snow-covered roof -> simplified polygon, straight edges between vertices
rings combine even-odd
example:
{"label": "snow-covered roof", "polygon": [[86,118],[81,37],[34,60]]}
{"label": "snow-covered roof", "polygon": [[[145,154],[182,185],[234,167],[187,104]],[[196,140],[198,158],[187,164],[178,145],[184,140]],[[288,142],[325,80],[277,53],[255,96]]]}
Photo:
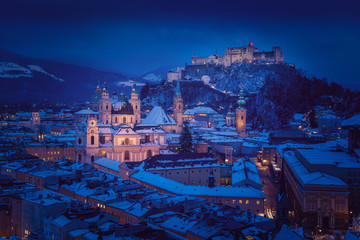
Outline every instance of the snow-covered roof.
{"label": "snow-covered roof", "polygon": [[217,112],[213,109],[210,107],[200,106],[198,106],[192,109],[187,109],[184,111],[184,115],[193,115],[198,113],[211,114],[217,114]]}
{"label": "snow-covered roof", "polygon": [[344,240],[360,240],[360,231],[346,231],[346,234]]}
{"label": "snow-covered roof", "polygon": [[325,115],[319,116],[319,119],[336,119],[341,120],[341,118],[335,115],[331,114],[327,114]]}
{"label": "snow-covered roof", "polygon": [[293,229],[284,224],[281,229],[279,233],[275,236],[274,240],[285,240],[289,239],[296,240],[302,240],[304,239],[302,235],[301,236],[301,231]]}
{"label": "snow-covered roof", "polygon": [[92,111],[94,110],[88,109],[83,109],[79,111],[73,114],[76,115],[87,115],[92,114],[90,115],[96,114],[100,114],[97,112]]}
{"label": "snow-covered roof", "polygon": [[101,158],[97,160],[94,163],[101,166],[105,167],[112,170],[117,171],[115,172],[119,171],[119,165],[122,163],[111,159],[105,158]]}
{"label": "snow-covered roof", "polygon": [[115,134],[118,135],[138,135],[137,133],[133,131],[133,129],[129,126],[125,124],[121,124],[119,129],[117,130]]}
{"label": "snow-covered roof", "polygon": [[176,121],[171,117],[167,114],[165,112],[161,106],[155,106],[151,111],[147,117],[143,120],[142,124],[148,124],[167,125],[176,125]]}
{"label": "snow-covered roof", "polygon": [[358,163],[357,159],[354,157],[350,155],[345,152],[337,151],[331,151],[324,149],[302,149],[298,148],[296,151],[300,153],[310,164],[319,164],[336,165],[337,167],[352,168],[360,168],[360,163]]}
{"label": "snow-covered roof", "polygon": [[99,127],[99,134],[111,134],[112,132],[110,127],[109,126],[105,126],[103,127]]}
{"label": "snow-covered roof", "polygon": [[171,193],[179,195],[202,196],[232,197],[255,198],[260,198],[264,199],[265,195],[262,191],[250,186],[233,187],[223,186],[216,186],[210,189],[208,186],[186,185],[180,183],[170,179],[154,174],[144,171],[140,171],[131,175],[131,178],[144,182],[165,190]]}
{"label": "snow-covered roof", "polygon": [[70,219],[63,215],[60,216],[53,220],[53,223],[57,225],[58,226],[62,227],[70,223],[71,221]]}
{"label": "snow-covered roof", "polygon": [[359,128],[360,124],[360,114],[356,114],[358,115],[354,115],[354,116],[347,119],[342,122],[342,126],[344,127],[345,126],[358,126]]}
{"label": "snow-covered roof", "polygon": [[256,166],[254,160],[250,159],[241,159],[234,163],[232,169],[233,173],[232,174],[232,183],[233,185],[237,183],[242,181],[249,180],[254,182],[258,184],[260,188],[262,187],[262,183]]}
{"label": "snow-covered roof", "polygon": [[296,154],[292,151],[289,151],[285,152],[284,156],[289,166],[298,179],[300,180],[303,185],[312,185],[333,186],[345,187],[348,185],[342,181],[342,180],[336,177],[320,172],[309,172],[307,169],[295,155]]}

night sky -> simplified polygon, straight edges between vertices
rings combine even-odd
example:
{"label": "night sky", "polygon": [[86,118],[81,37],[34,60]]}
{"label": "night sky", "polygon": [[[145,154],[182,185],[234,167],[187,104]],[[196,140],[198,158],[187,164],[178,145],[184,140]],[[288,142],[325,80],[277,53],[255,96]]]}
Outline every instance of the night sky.
{"label": "night sky", "polygon": [[90,0],[86,1],[44,0],[22,1],[16,0],[0,1],[0,47],[31,57],[48,59],[93,67],[98,69],[139,75],[165,65],[182,65],[186,62],[191,64],[191,55],[206,56],[217,51],[221,56],[226,48],[232,46],[244,46],[251,42],[260,50],[270,51],[273,45],[281,46],[284,52],[285,61],[292,63],[318,77],[325,77],[330,80],[345,84],[360,84],[360,4],[358,0],[329,1],[303,0],[285,0],[211,1],[170,1],[131,0],[127,1],[98,1]]}

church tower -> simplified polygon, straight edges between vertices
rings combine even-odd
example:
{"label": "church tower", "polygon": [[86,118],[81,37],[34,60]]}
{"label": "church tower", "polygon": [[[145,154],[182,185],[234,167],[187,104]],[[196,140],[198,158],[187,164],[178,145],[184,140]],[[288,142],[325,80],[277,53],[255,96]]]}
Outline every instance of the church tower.
{"label": "church tower", "polygon": [[232,104],[230,104],[230,106],[226,116],[226,124],[228,127],[233,126],[235,126],[236,116],[234,110],[232,106]]}
{"label": "church tower", "polygon": [[174,132],[179,133],[183,132],[182,131],[183,121],[183,102],[180,90],[180,84],[178,79],[175,91],[173,107],[173,115],[175,120],[177,124],[176,131]]}
{"label": "church tower", "polygon": [[111,100],[109,97],[109,93],[107,87],[106,80],[104,83],[104,87],[101,94],[101,98],[99,101],[99,119],[100,123],[107,124],[111,124]]}
{"label": "church tower", "polygon": [[237,102],[239,106],[236,110],[236,131],[241,134],[245,134],[246,132],[246,113],[247,111],[245,107],[246,103],[243,96],[243,91],[241,88],[240,92],[239,99]]}
{"label": "church tower", "polygon": [[133,88],[131,94],[131,100],[130,98],[129,102],[132,106],[134,114],[134,122],[135,124],[139,124],[140,122],[141,109],[140,106],[140,99],[138,99],[138,92],[136,88],[136,84],[134,82]]}
{"label": "church tower", "polygon": [[90,117],[88,120],[88,122],[86,134],[86,147],[89,148],[98,148],[99,146],[99,131],[97,123],[97,119],[94,117]]}
{"label": "church tower", "polygon": [[33,127],[40,125],[40,116],[38,111],[36,110],[32,112],[31,122]]}

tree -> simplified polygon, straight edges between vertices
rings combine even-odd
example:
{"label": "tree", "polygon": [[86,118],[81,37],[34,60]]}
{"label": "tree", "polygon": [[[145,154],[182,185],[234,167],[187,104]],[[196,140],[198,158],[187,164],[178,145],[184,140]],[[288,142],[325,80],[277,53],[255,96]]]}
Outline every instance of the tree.
{"label": "tree", "polygon": [[189,153],[193,152],[193,149],[192,136],[190,132],[187,124],[186,123],[181,134],[180,139],[180,153]]}
{"label": "tree", "polygon": [[146,98],[148,96],[150,87],[149,83],[147,82],[144,87],[143,86],[140,92],[140,99],[142,100]]}

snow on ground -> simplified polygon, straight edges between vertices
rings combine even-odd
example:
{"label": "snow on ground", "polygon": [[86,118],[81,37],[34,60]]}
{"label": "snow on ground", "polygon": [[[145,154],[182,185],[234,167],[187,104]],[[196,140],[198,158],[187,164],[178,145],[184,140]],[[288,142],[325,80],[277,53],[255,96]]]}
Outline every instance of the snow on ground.
{"label": "snow on ground", "polygon": [[153,73],[151,73],[147,74],[147,75],[143,77],[143,79],[151,82],[158,82],[162,81],[162,77],[159,75],[157,75]]}
{"label": "snow on ground", "polygon": [[40,72],[45,74],[55,79],[56,80],[63,82],[64,80],[55,76],[51,74],[50,74],[40,67],[41,66],[35,65],[28,65],[28,68],[31,70]]}
{"label": "snow on ground", "polygon": [[15,63],[9,62],[0,62],[0,78],[9,78],[28,77],[33,77],[33,73],[30,70]]}
{"label": "snow on ground", "polygon": [[136,83],[136,86],[142,86],[146,85],[143,83],[139,83],[132,80],[128,80],[130,81],[122,82],[121,81],[117,82],[117,85],[120,86],[133,87],[134,83]]}
{"label": "snow on ground", "polygon": [[26,77],[30,77],[30,78],[34,76],[34,71],[36,71],[47,75],[51,77],[56,80],[63,82],[64,80],[53,75],[47,72],[39,66],[37,65],[27,65],[28,68],[19,65],[15,63],[9,62],[0,62],[0,78],[13,78]]}

